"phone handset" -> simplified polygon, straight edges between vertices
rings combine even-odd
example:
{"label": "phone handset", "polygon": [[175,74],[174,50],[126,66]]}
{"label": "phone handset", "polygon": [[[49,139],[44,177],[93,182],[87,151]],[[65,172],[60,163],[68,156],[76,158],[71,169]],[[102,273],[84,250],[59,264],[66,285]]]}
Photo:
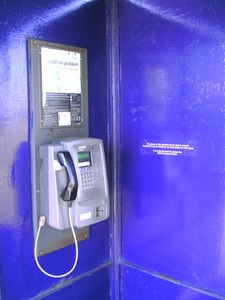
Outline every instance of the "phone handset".
{"label": "phone handset", "polygon": [[72,201],[76,199],[77,195],[78,186],[78,182],[74,165],[73,160],[71,156],[70,152],[66,151],[59,151],[57,155],[58,157],[58,159],[61,165],[65,167],[67,174],[68,178],[68,182],[67,185],[63,191],[61,195],[61,199],[65,201],[69,201],[70,202],[69,204],[70,208],[72,204]]}

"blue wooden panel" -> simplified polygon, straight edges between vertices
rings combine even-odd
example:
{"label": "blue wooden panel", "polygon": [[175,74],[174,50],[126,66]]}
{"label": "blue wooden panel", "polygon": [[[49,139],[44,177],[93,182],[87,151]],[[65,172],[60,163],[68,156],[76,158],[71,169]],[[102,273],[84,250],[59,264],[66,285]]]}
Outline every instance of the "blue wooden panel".
{"label": "blue wooden panel", "polygon": [[179,283],[171,282],[154,276],[137,269],[126,267],[128,266],[121,266],[121,294],[122,292],[121,300],[134,300],[138,299],[147,300],[149,299],[154,300],[178,300],[185,299],[204,300],[208,300],[215,299],[215,297],[210,295],[203,294],[196,290],[191,289],[187,287],[179,285]]}
{"label": "blue wooden panel", "polygon": [[[122,135],[122,252],[124,260],[148,269],[217,293],[225,295],[225,262],[224,239],[225,210],[224,193],[225,189],[224,174],[225,156],[224,123],[225,75],[224,54],[225,10],[224,1],[175,1],[142,1],[120,1],[120,28]],[[157,144],[194,145],[196,155],[185,155],[182,151],[181,155],[160,155],[149,150],[143,151],[143,140]]]}
{"label": "blue wooden panel", "polygon": [[82,279],[64,288],[57,292],[53,292],[50,296],[45,296],[44,299],[49,300],[62,300],[60,299],[69,300],[88,300],[92,299],[97,300],[106,300],[110,299],[110,267],[105,267],[107,268],[103,268],[90,276],[86,276]]}
{"label": "blue wooden panel", "polygon": [[[28,299],[59,284],[60,279],[51,279],[42,274],[36,266],[33,254],[32,218],[30,180],[29,124],[28,115],[29,108],[28,93],[27,58],[26,44],[28,38],[34,38],[81,47],[88,49],[89,71],[90,136],[102,137],[107,148],[107,114],[106,52],[105,1],[100,0],[74,1],[59,1],[55,0],[45,1],[8,0],[0,2],[0,21],[1,25],[0,42],[0,75],[1,81],[0,94],[0,148],[1,164],[0,187],[1,241],[1,291],[3,299]],[[95,269],[109,261],[109,220],[103,222],[90,227],[90,239],[79,243],[79,261],[76,269],[70,276],[75,277]],[[74,258],[74,245],[40,258],[40,262],[48,271],[60,274],[71,268]],[[102,278],[104,283],[106,278]]]}

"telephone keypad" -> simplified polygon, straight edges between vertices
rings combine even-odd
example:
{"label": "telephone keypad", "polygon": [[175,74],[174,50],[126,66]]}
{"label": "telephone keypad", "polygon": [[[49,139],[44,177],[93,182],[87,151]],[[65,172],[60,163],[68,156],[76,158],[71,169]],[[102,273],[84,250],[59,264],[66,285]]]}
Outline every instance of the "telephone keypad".
{"label": "telephone keypad", "polygon": [[81,177],[82,187],[83,189],[90,188],[94,186],[94,172],[90,169],[86,169],[86,168],[81,170]]}

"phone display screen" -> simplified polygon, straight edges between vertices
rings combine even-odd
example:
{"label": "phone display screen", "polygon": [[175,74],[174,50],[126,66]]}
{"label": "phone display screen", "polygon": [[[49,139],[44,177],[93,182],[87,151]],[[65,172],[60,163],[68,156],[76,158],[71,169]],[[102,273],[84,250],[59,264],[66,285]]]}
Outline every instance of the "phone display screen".
{"label": "phone display screen", "polygon": [[85,152],[81,151],[83,152],[79,152],[77,153],[78,157],[78,166],[81,167],[91,166],[91,158],[90,151]]}

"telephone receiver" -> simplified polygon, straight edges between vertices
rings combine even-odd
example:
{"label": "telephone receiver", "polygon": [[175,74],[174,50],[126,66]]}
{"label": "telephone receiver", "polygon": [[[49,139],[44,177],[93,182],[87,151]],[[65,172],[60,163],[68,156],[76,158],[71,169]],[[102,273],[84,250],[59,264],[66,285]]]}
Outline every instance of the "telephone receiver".
{"label": "telephone receiver", "polygon": [[71,156],[70,152],[66,151],[59,151],[57,154],[60,164],[65,167],[67,174],[68,180],[67,185],[63,191],[61,195],[61,199],[64,201],[69,201],[71,202],[69,206],[73,205],[72,204],[72,201],[76,199],[77,195],[78,186],[78,182],[74,165],[73,160]]}

